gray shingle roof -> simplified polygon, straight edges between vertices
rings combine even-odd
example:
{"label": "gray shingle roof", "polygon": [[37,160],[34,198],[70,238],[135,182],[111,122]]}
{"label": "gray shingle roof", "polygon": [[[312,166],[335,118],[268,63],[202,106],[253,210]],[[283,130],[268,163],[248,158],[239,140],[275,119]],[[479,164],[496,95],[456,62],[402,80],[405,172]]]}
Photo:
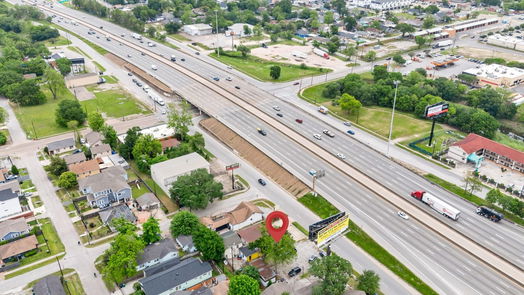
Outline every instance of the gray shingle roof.
{"label": "gray shingle roof", "polygon": [[84,136],[84,137],[86,141],[89,145],[93,145],[102,140],[103,140],[103,136],[98,132],[93,131],[88,133]]}
{"label": "gray shingle roof", "polygon": [[49,276],[45,277],[37,282],[33,288],[33,291],[35,295],[66,295],[65,291],[61,283],[59,278],[56,276],[50,275],[52,276]]}
{"label": "gray shingle roof", "polygon": [[129,221],[134,223],[137,220],[135,216],[129,208],[129,207],[124,204],[119,204],[119,205],[112,207],[106,209],[99,212],[100,217],[102,221],[106,224],[106,223],[110,223],[113,219],[118,218],[124,218]]}
{"label": "gray shingle roof", "polygon": [[192,236],[186,235],[181,235],[176,238],[176,239],[179,244],[183,247],[193,248],[194,246]]}
{"label": "gray shingle roof", "polygon": [[156,203],[159,203],[159,201],[153,193],[146,193],[136,199],[136,201],[140,207],[143,207],[150,206]]}
{"label": "gray shingle roof", "polygon": [[171,252],[177,252],[175,242],[171,238],[167,238],[159,241],[153,244],[146,246],[137,261],[138,265],[140,265],[155,259],[161,259]]}
{"label": "gray shingle roof", "polygon": [[159,273],[168,269],[180,263],[180,259],[177,257],[156,265],[150,267],[143,270],[144,274],[145,277],[149,277],[155,274]]}
{"label": "gray shingle roof", "polygon": [[1,191],[0,192],[0,201],[6,201],[14,198],[18,198],[18,195],[15,193],[10,189],[5,189]]}
{"label": "gray shingle roof", "polygon": [[[91,188],[92,192],[96,193],[97,192],[104,191],[110,189],[115,193],[120,190],[126,188],[130,188],[126,181],[122,176],[120,172],[122,171],[126,172],[122,168],[118,166],[118,167],[111,167],[104,170],[100,173],[83,178],[77,180],[81,191],[85,188]],[[112,168],[117,168],[113,170]]]}
{"label": "gray shingle roof", "polygon": [[63,158],[65,161],[67,165],[68,165],[81,162],[86,161],[86,158],[84,153],[82,152],[74,154],[64,156]]}
{"label": "gray shingle roof", "polygon": [[57,141],[49,143],[47,146],[48,150],[51,151],[52,151],[68,147],[73,146],[75,146],[75,140],[72,138],[68,138],[66,139]]}
{"label": "gray shingle roof", "polygon": [[27,223],[24,218],[20,218],[12,220],[7,220],[0,222],[0,238],[4,237],[6,235],[11,232],[21,232],[25,231],[29,229],[29,227]]}
{"label": "gray shingle roof", "polygon": [[225,248],[228,248],[234,245],[238,245],[242,243],[242,241],[237,233],[233,231],[229,231],[220,235],[223,239]]}
{"label": "gray shingle roof", "polygon": [[111,148],[109,144],[101,144],[93,146],[90,149],[93,155],[101,153],[111,152]]}
{"label": "gray shingle roof", "polygon": [[195,258],[189,258],[170,268],[161,272],[140,280],[139,281],[143,288],[146,294],[159,294],[193,279],[204,274],[212,271],[211,265],[207,262],[203,262]]}

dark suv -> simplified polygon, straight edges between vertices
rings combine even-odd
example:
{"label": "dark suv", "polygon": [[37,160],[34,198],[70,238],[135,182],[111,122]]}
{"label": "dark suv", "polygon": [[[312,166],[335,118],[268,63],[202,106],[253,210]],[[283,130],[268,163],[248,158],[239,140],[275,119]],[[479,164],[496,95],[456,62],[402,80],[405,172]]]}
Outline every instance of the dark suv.
{"label": "dark suv", "polygon": [[301,268],[299,267],[295,267],[291,269],[288,273],[289,277],[293,277],[297,275],[301,272]]}

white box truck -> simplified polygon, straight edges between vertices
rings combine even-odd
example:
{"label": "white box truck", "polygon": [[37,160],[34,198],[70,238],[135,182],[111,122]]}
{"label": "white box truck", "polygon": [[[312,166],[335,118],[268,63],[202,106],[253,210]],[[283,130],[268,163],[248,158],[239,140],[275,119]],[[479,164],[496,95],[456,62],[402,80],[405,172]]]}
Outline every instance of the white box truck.
{"label": "white box truck", "polygon": [[428,205],[437,212],[454,220],[458,220],[461,213],[459,210],[453,207],[445,202],[430,194],[424,191],[416,191],[411,193],[411,196],[419,200]]}
{"label": "white box truck", "polygon": [[453,40],[444,40],[446,41],[441,41],[434,44],[433,47],[434,48],[439,48],[443,47],[450,46],[453,44]]}
{"label": "white box truck", "polygon": [[134,39],[141,40],[142,39],[141,35],[137,34],[138,33],[133,33],[132,36]]}

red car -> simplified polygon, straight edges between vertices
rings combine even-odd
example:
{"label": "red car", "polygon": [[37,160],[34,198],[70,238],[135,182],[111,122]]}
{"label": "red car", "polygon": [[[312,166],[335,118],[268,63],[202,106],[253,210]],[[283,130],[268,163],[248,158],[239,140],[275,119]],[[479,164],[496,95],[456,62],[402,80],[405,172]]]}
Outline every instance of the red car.
{"label": "red car", "polygon": [[296,119],[295,121],[298,123],[302,124],[303,122],[303,120],[301,119]]}

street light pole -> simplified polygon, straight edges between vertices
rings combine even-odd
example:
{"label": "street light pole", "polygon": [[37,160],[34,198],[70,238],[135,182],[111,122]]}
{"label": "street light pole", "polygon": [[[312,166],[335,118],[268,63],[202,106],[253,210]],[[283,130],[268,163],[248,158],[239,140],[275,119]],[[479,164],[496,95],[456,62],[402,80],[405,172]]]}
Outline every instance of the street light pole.
{"label": "street light pole", "polygon": [[395,86],[394,100],[393,104],[391,121],[390,122],[390,127],[388,140],[387,147],[387,151],[386,155],[389,159],[390,155],[389,154],[391,142],[392,133],[394,118],[396,102],[398,86],[400,83],[401,82],[397,80],[393,81],[393,82]]}
{"label": "street light pole", "polygon": [[216,36],[217,40],[216,45],[217,52],[217,56],[220,57],[219,47],[219,43],[218,26],[218,10],[215,10],[216,20]]}

